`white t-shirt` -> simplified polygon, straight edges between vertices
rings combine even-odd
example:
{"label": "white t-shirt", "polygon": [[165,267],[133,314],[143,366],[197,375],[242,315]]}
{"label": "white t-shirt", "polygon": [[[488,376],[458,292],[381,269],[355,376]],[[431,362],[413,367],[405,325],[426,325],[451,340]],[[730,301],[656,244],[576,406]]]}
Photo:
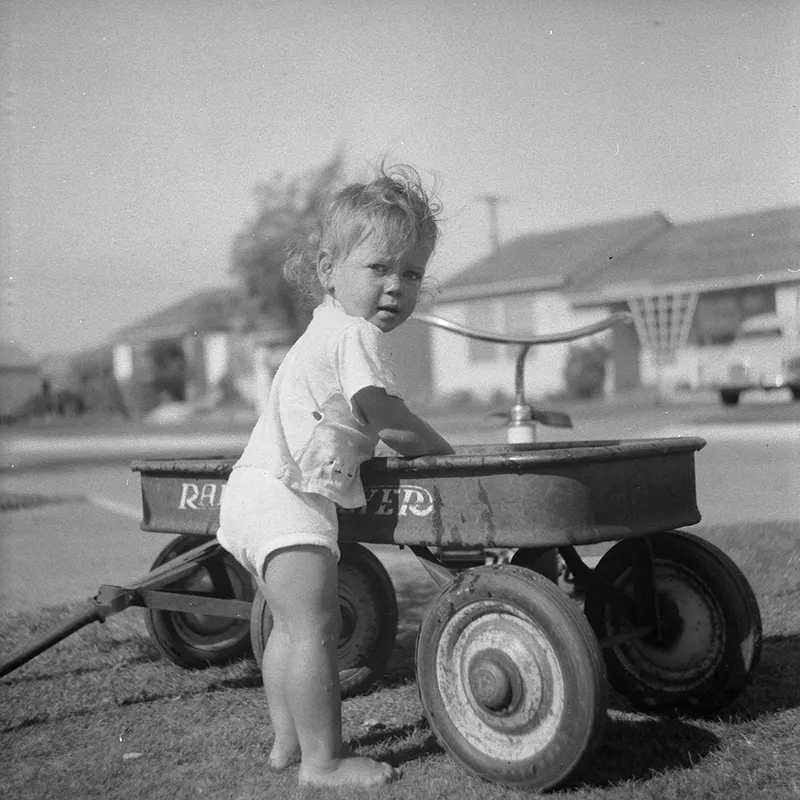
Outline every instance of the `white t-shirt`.
{"label": "white t-shirt", "polygon": [[364,424],[353,398],[360,389],[371,386],[382,388],[389,394],[399,396],[390,365],[391,359],[384,333],[363,318],[348,316],[334,299],[328,297],[314,312],[311,323],[286,356],[273,380],[267,408],[257,422],[237,466],[261,467],[293,490],[318,493],[349,509],[366,504],[359,473],[360,464],[372,456],[378,441],[377,434]]}

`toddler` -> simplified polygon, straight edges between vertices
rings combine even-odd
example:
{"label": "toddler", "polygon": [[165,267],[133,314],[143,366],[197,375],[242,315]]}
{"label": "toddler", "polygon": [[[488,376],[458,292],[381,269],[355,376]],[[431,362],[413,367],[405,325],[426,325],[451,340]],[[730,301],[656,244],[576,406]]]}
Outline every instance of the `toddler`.
{"label": "toddler", "polygon": [[222,503],[218,542],[254,574],[275,622],[263,658],[264,685],[275,735],[269,767],[280,770],[300,760],[299,783],[322,786],[381,786],[398,776],[390,765],[342,751],[341,702],[336,655],[339,636],[337,506],[352,508],[366,504],[358,467],[372,456],[379,439],[404,456],[453,453],[450,444],[405,406],[392,379],[385,335],[401,325],[414,311],[425,270],[438,238],[437,207],[427,196],[416,173],[406,166],[384,171],[369,183],[349,185],[336,195],[322,221],[319,236],[310,249],[290,257],[283,271],[319,302],[308,327],[289,352],[275,375],[267,405],[231,474]]}

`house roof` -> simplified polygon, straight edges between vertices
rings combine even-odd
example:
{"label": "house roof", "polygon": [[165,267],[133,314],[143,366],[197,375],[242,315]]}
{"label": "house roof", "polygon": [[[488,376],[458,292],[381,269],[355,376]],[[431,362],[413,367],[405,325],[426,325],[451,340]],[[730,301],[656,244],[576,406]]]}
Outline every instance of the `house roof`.
{"label": "house roof", "polygon": [[669,288],[702,291],[753,284],[757,281],[779,282],[800,281],[800,207],[789,207],[683,224],[673,226],[607,266],[602,271],[574,285],[573,300],[577,305],[592,305]]}
{"label": "house roof", "polygon": [[445,283],[441,302],[530,290],[566,287],[588,279],[625,254],[669,230],[673,226],[663,214],[657,212],[646,216],[590,225],[551,232],[526,234],[501,245],[498,251],[477,261]]}
{"label": "house roof", "polygon": [[674,225],[662,213],[552,232],[524,235],[502,245],[498,252],[480,259],[444,284],[441,302],[548,289],[566,290],[576,306],[602,305],[662,289],[707,291],[768,281],[772,283],[800,280],[800,207],[788,207]]}
{"label": "house roof", "polygon": [[241,294],[236,288],[224,287],[203,291],[182,300],[143,319],[132,325],[119,330],[112,337],[114,341],[130,343],[182,338],[200,332],[228,331],[234,328],[241,317],[242,311]]}
{"label": "house roof", "polygon": [[18,346],[10,342],[4,341],[0,341],[0,369],[6,370],[23,371],[29,371],[33,372],[38,371],[39,366],[36,360],[28,353]]}

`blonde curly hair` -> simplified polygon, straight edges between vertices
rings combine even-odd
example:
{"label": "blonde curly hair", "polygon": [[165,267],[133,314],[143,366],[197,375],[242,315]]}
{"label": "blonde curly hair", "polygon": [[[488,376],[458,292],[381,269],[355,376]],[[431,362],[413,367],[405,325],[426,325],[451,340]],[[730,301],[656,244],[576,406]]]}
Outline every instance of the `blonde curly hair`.
{"label": "blonde curly hair", "polygon": [[305,244],[295,248],[290,252],[283,269],[284,275],[308,301],[317,304],[324,298],[324,291],[317,274],[317,265],[321,256],[326,255],[335,262],[347,257],[352,248],[369,236],[375,237],[379,245],[399,254],[421,242],[436,244],[440,234],[441,205],[425,188],[418,173],[414,168],[404,164],[387,167],[381,163],[376,178],[368,183],[352,183],[337,192],[320,221],[317,229]]}

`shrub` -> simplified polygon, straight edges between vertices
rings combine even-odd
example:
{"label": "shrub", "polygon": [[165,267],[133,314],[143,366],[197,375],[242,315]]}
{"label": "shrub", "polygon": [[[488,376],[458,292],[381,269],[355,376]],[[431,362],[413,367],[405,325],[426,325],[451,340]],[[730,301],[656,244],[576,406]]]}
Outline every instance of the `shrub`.
{"label": "shrub", "polygon": [[564,381],[568,396],[575,398],[594,398],[603,394],[606,369],[605,365],[609,355],[607,348],[599,343],[595,342],[587,345],[570,345],[567,361],[564,370]]}

